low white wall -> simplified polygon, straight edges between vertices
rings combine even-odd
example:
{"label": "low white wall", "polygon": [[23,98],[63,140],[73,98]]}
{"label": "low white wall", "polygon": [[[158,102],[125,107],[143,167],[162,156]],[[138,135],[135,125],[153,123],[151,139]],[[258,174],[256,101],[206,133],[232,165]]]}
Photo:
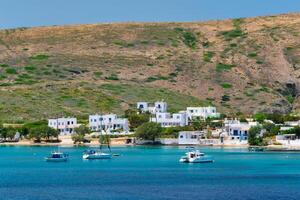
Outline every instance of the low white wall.
{"label": "low white wall", "polygon": [[160,144],[169,145],[177,145],[178,143],[178,139],[172,138],[162,138],[158,140],[162,143]]}

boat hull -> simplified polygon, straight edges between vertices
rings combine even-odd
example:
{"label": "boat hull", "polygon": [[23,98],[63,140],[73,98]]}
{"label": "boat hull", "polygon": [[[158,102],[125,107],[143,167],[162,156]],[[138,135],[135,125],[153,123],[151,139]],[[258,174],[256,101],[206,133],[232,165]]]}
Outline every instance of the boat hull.
{"label": "boat hull", "polygon": [[112,157],[112,155],[110,154],[106,154],[102,153],[100,154],[85,154],[83,155],[83,159],[111,159]]}
{"label": "boat hull", "polygon": [[208,156],[204,156],[199,158],[194,158],[182,157],[179,161],[183,163],[211,163],[215,161],[210,157]]}
{"label": "boat hull", "polygon": [[48,162],[64,162],[68,161],[68,158],[50,158],[46,157],[45,160]]}

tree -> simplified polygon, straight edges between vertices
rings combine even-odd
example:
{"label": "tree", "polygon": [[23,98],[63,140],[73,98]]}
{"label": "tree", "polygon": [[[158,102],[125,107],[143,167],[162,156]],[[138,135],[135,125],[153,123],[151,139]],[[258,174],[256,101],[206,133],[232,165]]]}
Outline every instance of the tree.
{"label": "tree", "polygon": [[84,135],[90,133],[90,129],[87,127],[83,125],[80,126],[74,129],[74,131],[77,135],[78,134]]}
{"label": "tree", "polygon": [[259,126],[254,126],[249,129],[248,138],[248,143],[251,145],[261,146],[263,145],[263,141],[262,137],[259,136],[259,135],[261,132],[262,128]]}
{"label": "tree", "polygon": [[257,113],[253,116],[255,120],[261,123],[267,118],[265,114],[261,113]]}
{"label": "tree", "polygon": [[8,131],[6,127],[5,129],[2,125],[2,127],[0,127],[0,137],[4,139],[4,141],[7,137],[7,131]]}
{"label": "tree", "polygon": [[22,126],[24,127],[18,128],[18,132],[19,132],[21,136],[25,136],[25,137],[29,135],[30,129],[26,127]]}
{"label": "tree", "polygon": [[37,127],[30,129],[29,134],[29,136],[28,134],[29,138],[34,140],[34,142],[39,142],[37,143],[41,142],[42,136],[41,131],[41,127]]}
{"label": "tree", "polygon": [[150,118],[150,114],[146,113],[139,114],[135,113],[130,113],[128,117],[128,120],[130,125],[130,129],[133,130],[145,123],[148,122],[149,122]]}
{"label": "tree", "polygon": [[275,124],[267,122],[268,123],[264,123],[263,126],[263,127],[266,131],[266,133],[264,133],[264,137],[271,137],[277,135],[280,129],[280,127],[275,125]]}
{"label": "tree", "polygon": [[72,135],[72,139],[74,143],[74,144],[79,143],[83,143],[85,141],[85,137],[84,139],[85,135],[83,134],[79,134],[77,133]]}
{"label": "tree", "polygon": [[137,138],[147,140],[153,140],[151,141],[155,142],[155,139],[161,136],[162,130],[162,129],[161,125],[153,122],[147,122],[138,127],[135,133]]}
{"label": "tree", "polygon": [[203,119],[195,118],[197,119],[193,119],[193,122],[192,120],[191,124],[194,130],[202,130],[207,127],[207,125],[206,121],[202,120]]}
{"label": "tree", "polygon": [[75,134],[72,135],[72,139],[75,144],[77,143],[81,143],[85,142],[85,134],[86,134],[90,133],[90,129],[87,127],[83,125],[80,126],[74,129]]}
{"label": "tree", "polygon": [[7,138],[9,138],[11,140],[15,137],[17,130],[14,128],[11,127],[7,128]]}

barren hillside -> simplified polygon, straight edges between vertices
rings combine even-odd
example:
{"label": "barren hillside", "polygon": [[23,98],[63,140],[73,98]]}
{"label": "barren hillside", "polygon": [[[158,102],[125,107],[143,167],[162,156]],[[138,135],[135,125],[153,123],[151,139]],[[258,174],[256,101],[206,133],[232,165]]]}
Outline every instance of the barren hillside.
{"label": "barren hillside", "polygon": [[229,114],[249,114],[257,112],[270,112],[287,113],[299,109],[300,105],[298,96],[300,75],[300,14],[283,15],[244,19],[190,23],[141,23],[119,24],[102,24],[55,27],[23,28],[0,31],[0,121],[17,121],[32,120],[63,115],[75,115],[84,118],[88,113],[103,112],[114,112],[121,113],[126,109],[133,106],[136,101],[141,100],[154,101],[160,99],[164,99],[170,102],[171,111],[177,111],[188,105],[215,105],[223,112]]}

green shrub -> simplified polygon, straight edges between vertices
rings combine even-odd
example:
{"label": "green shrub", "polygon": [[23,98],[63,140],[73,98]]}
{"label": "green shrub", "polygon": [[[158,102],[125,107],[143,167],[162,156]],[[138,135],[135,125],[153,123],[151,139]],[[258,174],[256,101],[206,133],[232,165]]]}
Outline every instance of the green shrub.
{"label": "green shrub", "polygon": [[42,54],[36,54],[38,55],[31,56],[30,59],[33,60],[46,60],[50,57],[48,55]]}
{"label": "green shrub", "polygon": [[8,74],[17,74],[17,70],[14,68],[8,68],[4,71]]}
{"label": "green shrub", "polygon": [[112,74],[108,77],[105,77],[105,79],[110,80],[119,80],[118,76],[116,74]]}
{"label": "green shrub", "polygon": [[99,71],[98,72],[94,72],[94,76],[98,77],[102,77],[101,76],[103,73]]}
{"label": "green shrub", "polygon": [[197,43],[197,39],[195,35],[191,32],[187,31],[183,33],[183,40],[184,44],[188,46],[189,47],[194,49],[195,48]]}
{"label": "green shrub", "polygon": [[148,77],[146,81],[149,82],[151,82],[159,80],[168,80],[168,77],[163,76],[159,75],[154,75],[156,76],[152,76]]}
{"label": "green shrub", "polygon": [[249,52],[247,56],[251,58],[255,58],[257,55],[257,53],[255,52],[250,52],[250,54]]}
{"label": "green shrub", "polygon": [[205,62],[211,62],[212,57],[216,54],[215,53],[210,51],[206,51],[208,52],[204,52],[203,59]]}
{"label": "green shrub", "polygon": [[234,67],[236,66],[229,64],[218,63],[216,66],[216,71],[218,72],[229,71]]}
{"label": "green shrub", "polygon": [[26,66],[23,68],[27,71],[32,71],[36,70],[36,67],[32,65],[28,65],[30,66]]}
{"label": "green shrub", "polygon": [[221,86],[226,89],[232,88],[232,85],[229,83],[221,83]]}
{"label": "green shrub", "polygon": [[230,96],[226,94],[224,95],[223,95],[221,99],[223,101],[221,102],[226,102],[230,101]]}
{"label": "green shrub", "polygon": [[0,64],[0,67],[5,68],[9,67],[9,65],[7,64]]}

